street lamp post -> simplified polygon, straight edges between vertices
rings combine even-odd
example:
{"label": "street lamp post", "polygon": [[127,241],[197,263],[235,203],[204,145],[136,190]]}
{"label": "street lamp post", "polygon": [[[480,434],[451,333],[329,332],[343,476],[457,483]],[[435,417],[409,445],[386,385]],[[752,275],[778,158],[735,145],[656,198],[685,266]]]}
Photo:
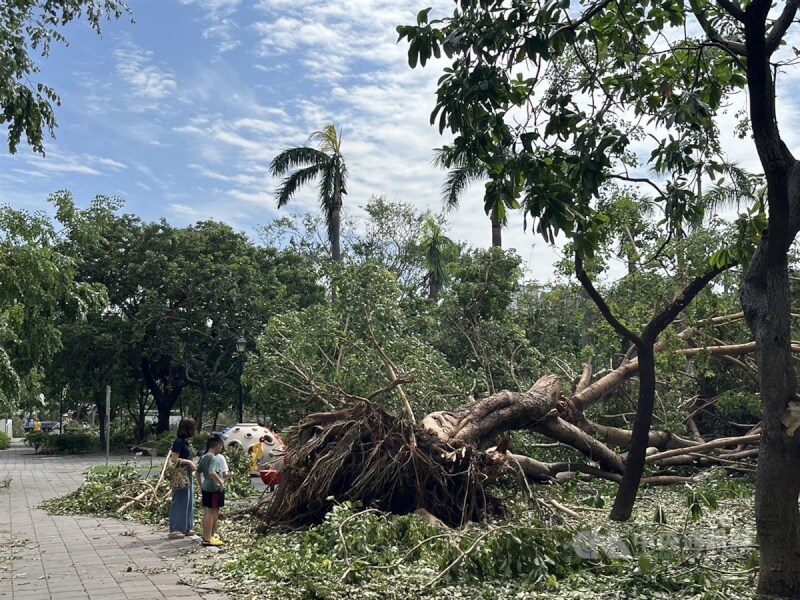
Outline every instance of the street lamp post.
{"label": "street lamp post", "polygon": [[244,337],[240,337],[236,343],[236,351],[240,357],[239,389],[238,420],[239,424],[243,422],[243,414],[244,392],[242,378],[244,366],[245,354],[247,347],[247,341]]}

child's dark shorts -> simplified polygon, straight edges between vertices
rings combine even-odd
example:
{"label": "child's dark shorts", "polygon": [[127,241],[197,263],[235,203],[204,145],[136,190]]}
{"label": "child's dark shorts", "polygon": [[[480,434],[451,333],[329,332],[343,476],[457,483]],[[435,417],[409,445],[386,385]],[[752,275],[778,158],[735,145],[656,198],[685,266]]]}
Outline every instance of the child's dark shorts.
{"label": "child's dark shorts", "polygon": [[222,508],[224,505],[225,495],[224,491],[209,492],[202,490],[202,506],[209,508]]}

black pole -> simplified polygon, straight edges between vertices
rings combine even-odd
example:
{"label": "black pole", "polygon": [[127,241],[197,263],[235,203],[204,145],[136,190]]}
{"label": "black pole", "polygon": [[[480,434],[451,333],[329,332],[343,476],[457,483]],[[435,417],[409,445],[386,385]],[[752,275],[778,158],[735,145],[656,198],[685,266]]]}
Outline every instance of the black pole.
{"label": "black pole", "polygon": [[63,409],[64,389],[62,388],[59,399],[59,434],[64,434],[63,425]]}
{"label": "black pole", "polygon": [[239,385],[239,395],[238,418],[238,422],[241,423],[243,422],[243,409],[244,391],[242,379],[243,374],[244,362],[244,352],[240,352],[241,360],[240,364]]}

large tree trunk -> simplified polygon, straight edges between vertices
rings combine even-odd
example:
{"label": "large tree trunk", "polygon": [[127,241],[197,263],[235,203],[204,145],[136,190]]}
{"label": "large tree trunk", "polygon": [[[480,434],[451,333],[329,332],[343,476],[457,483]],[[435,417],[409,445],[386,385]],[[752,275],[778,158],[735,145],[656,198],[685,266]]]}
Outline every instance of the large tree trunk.
{"label": "large tree trunk", "polygon": [[654,351],[652,345],[646,344],[638,347],[639,355],[639,393],[630,449],[623,474],[622,480],[610,514],[611,520],[624,521],[630,519],[643,472],[654,408],[656,387]]}
{"label": "large tree trunk", "polygon": [[800,441],[795,426],[796,414],[796,377],[791,352],[790,302],[787,255],[800,227],[800,167],[781,137],[778,126],[771,55],[777,48],[782,35],[781,29],[794,22],[798,8],[797,3],[785,3],[781,16],[768,24],[772,6],[768,0],[752,0],[741,15],[744,26],[746,50],[746,69],[753,136],[767,182],[767,201],[769,224],[751,262],[742,285],[742,303],[746,319],[756,339],[763,416],[756,496],[756,521],[761,560],[758,589],[759,594],[800,599],[800,513],[797,508],[800,490]]}
{"label": "large tree trunk", "polygon": [[620,473],[623,469],[623,461],[615,452],[574,425],[560,418],[555,411],[556,404],[560,397],[561,387],[557,377],[552,375],[541,378],[528,392],[502,391],[485,398],[448,411],[439,411],[426,416],[420,423],[444,441],[456,446],[469,445],[479,449],[484,449],[496,443],[499,436],[507,431],[529,429],[569,445],[600,464],[601,468],[609,472]]}
{"label": "large tree trunk", "polygon": [[790,301],[786,252],[764,239],[748,270],[742,286],[742,301],[748,323],[756,339],[761,396],[763,408],[762,433],[757,473],[756,506],[757,538],[761,555],[761,568],[758,588],[760,593],[791,598],[800,598],[800,517],[798,502],[800,491],[800,434],[788,435],[786,428],[797,418],[789,409],[797,406],[796,379],[790,344]]}
{"label": "large tree trunk", "polygon": [[145,382],[154,398],[158,414],[158,419],[156,431],[159,434],[169,430],[169,421],[171,410],[180,396],[185,383],[176,381],[171,389],[162,389],[153,373],[148,360],[143,358],[141,364],[142,371]]}

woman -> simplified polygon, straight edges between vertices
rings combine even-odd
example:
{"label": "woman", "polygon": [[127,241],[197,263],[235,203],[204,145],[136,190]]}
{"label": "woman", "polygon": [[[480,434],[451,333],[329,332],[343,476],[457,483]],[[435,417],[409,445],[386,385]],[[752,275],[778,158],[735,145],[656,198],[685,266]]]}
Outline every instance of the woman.
{"label": "woman", "polygon": [[183,418],[178,425],[177,437],[172,446],[169,461],[178,467],[187,469],[187,474],[189,482],[187,488],[173,490],[169,514],[170,530],[169,539],[178,539],[194,535],[194,497],[192,479],[192,473],[197,469],[192,459],[192,449],[188,439],[194,436],[196,432],[195,421],[191,418]]}

